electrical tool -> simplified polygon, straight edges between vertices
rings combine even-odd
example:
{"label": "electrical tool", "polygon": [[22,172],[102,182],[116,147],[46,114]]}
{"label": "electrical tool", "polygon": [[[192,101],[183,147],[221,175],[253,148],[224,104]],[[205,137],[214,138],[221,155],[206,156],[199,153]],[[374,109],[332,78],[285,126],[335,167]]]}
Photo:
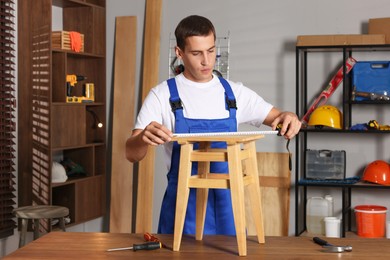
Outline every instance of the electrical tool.
{"label": "electrical tool", "polygon": [[344,252],[351,252],[352,250],[352,246],[337,246],[330,244],[326,241],[318,237],[314,237],[313,240],[316,243],[320,245],[324,248],[324,252],[333,252],[337,253]]}
{"label": "electrical tool", "polygon": [[[73,89],[79,81],[85,80],[88,78],[85,76],[73,74],[69,74],[67,75],[66,76],[66,102],[69,103],[76,103],[93,102],[94,100],[94,96],[92,95],[88,95],[85,93],[90,93],[91,91],[89,88],[87,92],[87,87],[91,88],[91,84],[86,84],[85,87],[83,96],[73,96],[72,93]],[[92,86],[93,88],[93,83]],[[93,94],[93,89],[92,92]]]}
{"label": "electrical tool", "polygon": [[[343,79],[343,70],[344,66],[341,66],[341,67],[326,87],[320,94],[303,117],[301,121],[304,126],[307,126],[308,121],[311,113],[319,106],[325,104],[328,99],[335,91],[342,81]],[[356,63],[355,59],[351,57],[350,57],[345,61],[345,66],[346,74],[348,74]]]}
{"label": "electrical tool", "polygon": [[130,247],[116,248],[109,249],[106,251],[110,252],[115,251],[132,250],[134,251],[143,250],[153,250],[157,249],[162,248],[162,244],[159,242],[146,242],[148,243],[138,244],[134,244],[134,245]]}

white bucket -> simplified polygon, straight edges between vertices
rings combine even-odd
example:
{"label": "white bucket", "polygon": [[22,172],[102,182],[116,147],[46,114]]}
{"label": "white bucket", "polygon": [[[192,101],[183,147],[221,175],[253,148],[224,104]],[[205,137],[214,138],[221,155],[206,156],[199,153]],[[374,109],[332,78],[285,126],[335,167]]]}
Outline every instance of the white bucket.
{"label": "white bucket", "polygon": [[340,238],[340,233],[341,221],[339,218],[333,217],[326,217],[324,218],[325,226],[325,236],[328,237]]}

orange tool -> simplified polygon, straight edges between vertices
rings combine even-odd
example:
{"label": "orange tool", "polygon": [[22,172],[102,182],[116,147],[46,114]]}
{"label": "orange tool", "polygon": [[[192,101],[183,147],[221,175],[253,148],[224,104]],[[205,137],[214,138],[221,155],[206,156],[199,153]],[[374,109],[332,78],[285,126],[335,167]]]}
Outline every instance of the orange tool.
{"label": "orange tool", "polygon": [[166,248],[166,246],[162,243],[161,242],[157,237],[147,232],[145,234],[144,232],[144,237],[145,241],[152,242],[160,242],[162,246],[162,247]]}

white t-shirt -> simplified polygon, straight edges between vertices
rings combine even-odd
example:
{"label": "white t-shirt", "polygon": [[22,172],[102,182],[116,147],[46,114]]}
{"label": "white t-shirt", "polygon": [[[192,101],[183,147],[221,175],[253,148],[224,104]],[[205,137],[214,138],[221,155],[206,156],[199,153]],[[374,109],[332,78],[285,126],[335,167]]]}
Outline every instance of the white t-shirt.
{"label": "white t-shirt", "polygon": [[[215,75],[211,81],[204,83],[199,83],[191,81],[185,78],[182,73],[175,77],[179,96],[182,102],[183,110],[183,114],[186,118],[197,119],[219,119],[229,117],[229,112],[226,108],[225,97],[225,91],[218,78]],[[173,113],[169,102],[170,94],[166,80],[152,89],[145,99],[136,121],[135,129],[144,129],[150,122],[155,121],[162,124],[172,131],[175,125],[175,117]],[[236,117],[238,125],[245,123],[258,127],[260,127],[273,106],[267,102],[255,92],[239,83],[228,81],[236,98],[237,108]],[[172,142],[164,145],[168,170],[170,168],[170,164],[172,149]]]}

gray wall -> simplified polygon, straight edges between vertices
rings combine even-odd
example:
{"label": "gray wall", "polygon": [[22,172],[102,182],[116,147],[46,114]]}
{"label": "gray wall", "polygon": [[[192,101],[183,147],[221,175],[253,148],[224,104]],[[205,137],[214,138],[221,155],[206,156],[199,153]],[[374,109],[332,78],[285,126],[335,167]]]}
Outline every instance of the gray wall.
{"label": "gray wall", "polygon": [[[240,81],[280,108],[295,111],[295,43],[297,35],[314,34],[354,34],[367,33],[367,23],[369,18],[389,16],[390,1],[384,0],[329,0],[325,1],[315,0],[287,0],[283,1],[265,0],[248,0],[244,1],[222,0],[163,0],[161,38],[160,81],[165,80],[169,74],[168,66],[169,36],[174,30],[178,22],[187,15],[196,14],[207,16],[212,20],[219,36],[225,36],[230,32],[230,79]],[[347,159],[348,171],[350,175],[358,174],[366,163],[377,158],[388,159],[389,141],[383,138],[374,142],[368,137],[361,137],[357,140],[326,136],[318,140],[313,140],[311,149],[344,149],[349,151]],[[107,0],[107,69],[108,103],[111,99],[112,76],[114,45],[115,16],[137,16],[138,21],[137,56],[137,76],[141,74],[141,65],[145,1]],[[311,62],[313,72],[309,78],[313,96],[327,83],[329,72],[334,70],[340,59],[331,55],[318,55]],[[159,150],[156,162],[154,212],[154,230],[156,230],[161,200],[165,187],[165,172],[162,168],[163,162]],[[387,197],[388,193],[382,191],[365,190],[354,193],[353,205],[360,203],[376,203],[390,207]],[[258,151],[284,152],[284,142],[275,137],[268,137],[257,144]],[[18,233],[11,238],[0,240],[0,257],[17,249]],[[102,220],[98,219],[72,228],[69,231],[102,231]],[[290,234],[293,234],[294,222],[294,195],[292,190],[291,199]],[[384,110],[374,112],[374,117],[389,123],[389,115],[384,115]],[[338,196],[334,190],[311,191],[312,195],[324,195],[328,193]],[[363,115],[362,123],[372,118],[373,114],[365,111],[357,111]],[[336,105],[339,99],[335,96],[329,101]],[[340,206],[340,201],[336,199],[335,205],[336,213]],[[140,76],[136,80],[136,85],[140,86]],[[289,148],[294,152],[294,141]],[[380,56],[377,59],[390,59]],[[55,9],[54,14],[59,15]]]}
{"label": "gray wall", "polygon": [[[368,18],[387,17],[390,4],[387,0],[366,1],[362,0],[330,0],[326,1],[314,0],[279,1],[267,0],[249,0],[245,1],[221,0],[199,0],[195,1],[185,0],[165,0],[163,3],[161,37],[160,70],[159,79],[163,82],[169,75],[168,65],[169,37],[173,32],[178,22],[187,15],[194,14],[203,15],[211,19],[217,29],[217,36],[225,36],[230,34],[230,79],[242,82],[281,109],[295,111],[295,44],[297,35],[328,34],[356,34],[367,33]],[[317,140],[311,140],[311,149],[343,149],[348,151],[347,163],[349,175],[357,175],[366,163],[378,158],[388,160],[385,139],[374,142],[368,137],[359,137],[359,142],[353,139],[343,137],[325,136]],[[108,0],[107,32],[108,62],[107,86],[111,86],[111,74],[114,38],[114,20],[115,16],[132,15],[138,16],[137,63],[137,76],[141,73],[142,28],[144,16],[144,1]],[[309,82],[313,96],[328,83],[330,72],[334,71],[340,60],[340,56],[319,54],[310,59],[311,71]],[[166,171],[160,166],[164,163],[159,152],[156,161],[154,212],[154,230],[156,230],[161,201],[165,186]],[[356,193],[352,203],[379,203],[389,207],[385,192],[365,190]],[[268,137],[257,143],[257,151],[284,152],[285,143],[276,137]],[[338,193],[330,189],[311,191],[310,196],[330,194],[336,196],[335,211],[339,213],[341,202],[337,199]],[[294,194],[292,185],[290,221],[290,235],[294,230]],[[340,106],[337,94],[328,103]],[[373,113],[367,113],[360,122],[366,122],[372,118]],[[379,115],[380,111],[373,114],[374,118]],[[139,87],[140,77],[135,80]],[[294,152],[294,141],[290,149]],[[390,59],[383,57],[379,55],[379,59]],[[357,111],[364,115],[366,111]],[[387,119],[380,116],[381,120]]]}

